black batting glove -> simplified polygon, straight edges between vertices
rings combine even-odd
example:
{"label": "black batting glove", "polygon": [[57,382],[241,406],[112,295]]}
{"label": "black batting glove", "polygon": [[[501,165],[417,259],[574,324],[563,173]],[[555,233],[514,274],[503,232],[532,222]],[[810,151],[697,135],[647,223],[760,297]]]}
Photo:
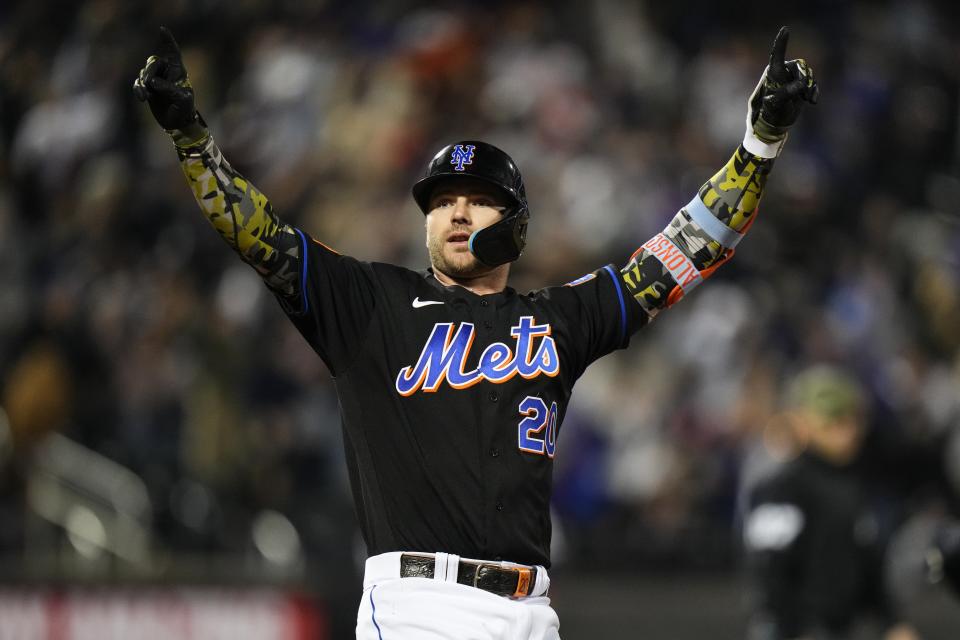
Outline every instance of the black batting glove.
{"label": "black batting glove", "polygon": [[819,88],[814,78],[813,71],[803,59],[785,60],[785,54],[790,30],[785,26],[779,30],[771,49],[769,64],[749,101],[748,124],[756,138],[767,144],[775,144],[782,143],[789,129],[796,121],[805,103],[815,104],[819,96]]}
{"label": "black batting glove", "polygon": [[139,100],[147,102],[154,117],[161,127],[173,136],[178,145],[195,143],[206,137],[206,128],[196,109],[194,92],[177,43],[170,31],[164,27],[160,27],[160,40],[155,54],[150,56],[133,85],[134,96]]}

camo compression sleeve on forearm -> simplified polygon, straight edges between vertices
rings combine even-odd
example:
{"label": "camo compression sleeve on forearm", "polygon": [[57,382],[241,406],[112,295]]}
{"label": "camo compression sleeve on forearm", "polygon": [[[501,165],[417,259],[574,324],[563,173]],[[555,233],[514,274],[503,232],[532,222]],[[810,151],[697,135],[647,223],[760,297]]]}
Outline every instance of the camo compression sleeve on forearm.
{"label": "camo compression sleeve on forearm", "polygon": [[198,203],[209,221],[219,234],[240,256],[245,262],[257,270],[270,289],[278,294],[287,302],[293,302],[297,295],[301,256],[300,239],[296,231],[276,216],[268,199],[231,167],[212,138],[208,136],[189,147],[177,146],[181,167]]}
{"label": "camo compression sleeve on forearm", "polygon": [[733,255],[735,246],[753,223],[765,183],[775,158],[764,158],[750,153],[741,145],[723,168],[701,187],[697,195],[677,214],[666,228],[639,248],[621,270],[631,294],[652,318],[661,310],[675,303]]}

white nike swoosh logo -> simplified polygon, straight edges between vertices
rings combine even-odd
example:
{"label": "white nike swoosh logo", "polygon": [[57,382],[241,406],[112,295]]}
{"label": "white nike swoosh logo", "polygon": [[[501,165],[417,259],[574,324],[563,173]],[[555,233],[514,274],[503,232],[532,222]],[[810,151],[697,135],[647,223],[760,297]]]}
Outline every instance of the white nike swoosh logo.
{"label": "white nike swoosh logo", "polygon": [[421,300],[417,296],[412,303],[413,308],[419,308],[430,305],[439,304],[445,304],[441,301]]}

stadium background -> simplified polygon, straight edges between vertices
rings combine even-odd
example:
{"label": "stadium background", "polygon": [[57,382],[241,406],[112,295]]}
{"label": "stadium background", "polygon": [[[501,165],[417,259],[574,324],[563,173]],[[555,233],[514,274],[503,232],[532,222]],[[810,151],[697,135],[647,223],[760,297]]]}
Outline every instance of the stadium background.
{"label": "stadium background", "polygon": [[[0,14],[0,638],[79,637],[81,622],[131,638],[140,624],[177,624],[200,637],[350,637],[363,555],[345,481],[336,401],[329,376],[253,274],[220,241],[196,209],[170,143],[129,89],[163,23],[179,38],[203,113],[228,158],[271,198],[279,214],[346,254],[423,268],[423,223],[408,190],[432,150],[454,138],[482,138],[509,150],[524,171],[531,203],[530,242],[511,282],[519,290],[566,282],[605,263],[622,263],[638,244],[657,232],[727,158],[742,136],[745,104],[781,23],[793,28],[788,54],[805,56],[821,79],[822,104],[806,111],[776,167],[758,221],[730,266],[633,340],[632,348],[598,362],[579,383],[560,439],[556,467],[555,599],[565,637],[743,638],[747,609],[736,526],[743,488],[772,463],[767,444],[776,429],[779,388],[786,377],[811,360],[843,363],[870,389],[874,432],[921,443],[960,428],[960,129],[960,13],[950,2],[782,2],[732,6],[714,2],[412,2],[219,0],[150,2],[95,0],[79,3],[5,2]],[[956,637],[960,607],[943,589],[928,589],[910,567],[895,577],[919,627],[930,639]],[[910,484],[896,508],[925,517],[954,509],[949,495]]]}

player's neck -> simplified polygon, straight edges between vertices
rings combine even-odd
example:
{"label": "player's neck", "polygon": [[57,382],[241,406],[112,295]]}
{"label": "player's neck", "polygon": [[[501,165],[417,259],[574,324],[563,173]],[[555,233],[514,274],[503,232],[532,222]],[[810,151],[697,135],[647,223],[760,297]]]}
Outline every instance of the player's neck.
{"label": "player's neck", "polygon": [[433,273],[435,278],[442,284],[446,286],[460,286],[465,288],[477,295],[484,295],[502,292],[506,288],[510,264],[504,264],[482,275],[473,277],[456,277],[443,273],[434,266]]}

